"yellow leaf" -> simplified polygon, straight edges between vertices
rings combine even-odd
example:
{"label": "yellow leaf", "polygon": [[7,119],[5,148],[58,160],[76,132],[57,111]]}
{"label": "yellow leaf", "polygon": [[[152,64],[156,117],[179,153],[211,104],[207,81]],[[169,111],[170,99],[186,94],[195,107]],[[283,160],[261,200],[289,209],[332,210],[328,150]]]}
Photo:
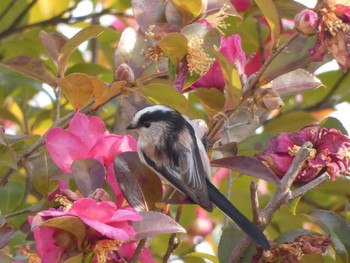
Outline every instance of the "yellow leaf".
{"label": "yellow leaf", "polygon": [[73,106],[76,111],[78,111],[89,103],[93,95],[93,86],[92,82],[91,77],[85,74],[81,73],[74,73],[65,77],[60,80],[59,85],[62,91],[69,101]]}
{"label": "yellow leaf", "polygon": [[104,103],[110,99],[114,96],[121,92],[126,83],[125,81],[118,81],[113,83],[111,87],[110,87],[105,83],[99,79],[95,77],[91,77],[93,88],[93,93],[95,98],[95,102],[91,108],[95,109],[100,105]]}

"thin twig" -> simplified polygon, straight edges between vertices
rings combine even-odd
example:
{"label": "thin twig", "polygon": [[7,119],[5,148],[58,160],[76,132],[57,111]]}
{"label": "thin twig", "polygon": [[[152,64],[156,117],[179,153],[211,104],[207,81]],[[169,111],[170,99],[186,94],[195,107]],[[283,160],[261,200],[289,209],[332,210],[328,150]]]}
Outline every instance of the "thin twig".
{"label": "thin twig", "polygon": [[12,7],[16,2],[16,0],[11,0],[11,1],[3,11],[0,15],[0,20],[3,18]]}
{"label": "thin twig", "polygon": [[310,182],[304,185],[293,191],[291,195],[291,199],[293,199],[305,194],[307,192],[313,189],[331,178],[329,174],[326,172],[325,172]]}
{"label": "thin twig", "polygon": [[[170,237],[169,239],[168,246],[167,250],[164,256],[162,261],[163,263],[167,263],[168,262],[170,257],[174,250],[178,247],[179,243],[177,239],[177,234],[175,233],[173,233]],[[179,205],[176,216],[175,221],[178,222],[179,222],[180,219],[182,214],[183,206],[184,205]]]}
{"label": "thin twig", "polygon": [[138,244],[138,246],[137,246],[135,251],[132,257],[129,261],[129,263],[136,263],[141,253],[145,247],[147,242],[147,239],[141,239]]}
{"label": "thin twig", "polygon": [[260,212],[258,196],[257,192],[258,186],[253,180],[250,185],[250,197],[252,205],[253,222],[256,224],[260,223],[259,222]]}
{"label": "thin twig", "polygon": [[[291,196],[291,192],[290,188],[293,182],[301,169],[309,154],[312,149],[312,144],[309,142],[305,142],[294,159],[288,170],[282,179],[275,193],[265,207],[260,213],[257,225],[259,229],[263,230],[269,223],[272,219],[273,215],[286,203],[290,200]],[[228,262],[233,263],[240,262],[245,256],[250,248],[252,244],[251,239],[247,236],[245,234],[237,244],[231,253]]]}

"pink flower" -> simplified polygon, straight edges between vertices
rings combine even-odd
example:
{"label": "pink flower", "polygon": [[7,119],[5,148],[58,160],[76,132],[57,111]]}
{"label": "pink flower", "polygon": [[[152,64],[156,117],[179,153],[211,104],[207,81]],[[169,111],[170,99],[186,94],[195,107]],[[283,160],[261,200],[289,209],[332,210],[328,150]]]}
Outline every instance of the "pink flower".
{"label": "pink flower", "polygon": [[322,61],[325,54],[327,50],[331,53],[338,63],[341,68],[344,72],[350,67],[350,54],[348,48],[350,41],[350,6],[341,4],[337,4],[337,1],[325,1],[324,8],[320,8],[318,12],[319,19],[318,24],[319,24],[318,29],[317,41],[314,47],[310,49],[310,53],[312,60],[317,61]]}
{"label": "pink flower", "polygon": [[[235,34],[227,38],[222,37],[221,42],[220,53],[225,56],[228,60],[234,64],[240,76],[244,73],[244,69],[246,61],[246,57],[241,45],[241,39],[239,35]],[[225,82],[218,62],[216,60],[207,73],[200,77],[192,86],[192,88],[206,87],[209,88],[217,88],[223,90],[225,86]]]}
{"label": "pink flower", "polygon": [[238,12],[245,12],[251,5],[250,0],[231,0],[232,5],[235,7]]}
{"label": "pink flower", "polygon": [[335,129],[328,129],[315,125],[305,127],[298,132],[282,133],[277,137],[271,139],[266,150],[257,157],[266,163],[279,177],[283,177],[293,160],[300,147],[302,146],[304,142],[309,141],[313,144],[313,149],[303,168],[299,173],[296,179],[296,182],[306,183],[317,177],[320,171],[324,170],[329,173],[333,180],[337,177],[346,174],[349,168],[349,162],[350,158],[349,154],[350,148],[350,139],[339,131]]}
{"label": "pink flower", "polygon": [[318,26],[318,17],[317,13],[312,10],[308,9],[304,9],[296,15],[294,20],[295,22],[295,28],[303,35],[312,35],[316,34]]}
{"label": "pink flower", "polygon": [[[117,249],[121,255],[128,257],[135,250],[129,249],[135,245],[133,239],[136,234],[133,228],[129,225],[129,221],[138,221],[142,219],[137,211],[130,207],[119,208],[112,202],[108,201],[98,202],[89,198],[81,198],[72,204],[71,208],[67,211],[52,209],[40,212],[35,216],[29,220],[33,230],[37,248],[37,252],[43,263],[60,262],[56,259],[66,260],[70,257],[82,252],[96,252],[95,246],[102,242],[112,245],[112,250],[107,253],[113,254]],[[86,236],[81,236],[83,231],[76,226],[77,232],[72,232],[72,227],[70,227],[68,222],[73,217],[78,218],[85,227],[82,228]],[[145,250],[141,256],[151,260],[149,251]],[[50,226],[42,225],[50,221]],[[73,226],[78,223],[72,221]],[[144,261],[148,263],[154,261]],[[66,220],[61,220],[66,217]],[[61,222],[67,222],[66,224]]]}
{"label": "pink flower", "polygon": [[203,236],[203,237],[211,233],[214,227],[212,222],[207,213],[204,209],[200,208],[196,208],[195,212],[196,218],[192,223],[188,229],[187,232],[192,235],[197,236]]}
{"label": "pink flower", "polygon": [[[46,140],[46,147],[54,163],[65,173],[71,173],[71,167],[74,161],[83,159],[92,158],[101,162],[107,168],[107,180],[111,185],[117,197],[120,196],[120,190],[118,186],[114,175],[113,162],[116,155],[123,152],[133,151],[137,151],[137,142],[132,136],[128,135],[119,136],[121,135],[110,134],[105,130],[105,126],[102,120],[95,116],[89,118],[85,115],[77,112],[71,121],[67,130],[60,128],[55,128],[49,131]],[[123,200],[118,200],[121,204]]]}

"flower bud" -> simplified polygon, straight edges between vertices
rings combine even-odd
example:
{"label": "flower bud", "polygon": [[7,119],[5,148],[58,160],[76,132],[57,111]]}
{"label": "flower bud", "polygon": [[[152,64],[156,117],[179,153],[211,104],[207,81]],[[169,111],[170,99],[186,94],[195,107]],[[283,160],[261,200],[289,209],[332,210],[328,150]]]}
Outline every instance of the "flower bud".
{"label": "flower bud", "polygon": [[317,13],[312,10],[308,9],[304,9],[296,15],[294,19],[295,25],[295,27],[299,33],[305,36],[309,36],[313,35],[317,33],[318,23],[318,17]]}
{"label": "flower bud", "polygon": [[284,104],[283,101],[276,91],[270,88],[259,88],[261,89],[257,89],[254,95],[254,100],[257,105],[261,108],[269,110],[279,109],[282,108]]}
{"label": "flower bud", "polygon": [[132,70],[128,64],[124,63],[123,63],[119,65],[115,71],[115,75],[114,77],[116,81],[120,81],[133,82],[135,78],[133,70]]}

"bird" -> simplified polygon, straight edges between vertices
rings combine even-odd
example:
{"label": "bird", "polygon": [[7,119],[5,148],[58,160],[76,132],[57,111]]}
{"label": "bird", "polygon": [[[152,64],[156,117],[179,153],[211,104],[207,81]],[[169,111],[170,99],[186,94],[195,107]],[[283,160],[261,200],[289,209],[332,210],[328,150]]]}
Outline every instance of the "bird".
{"label": "bird", "polygon": [[210,180],[211,171],[209,158],[201,139],[192,126],[190,120],[178,111],[174,109],[164,105],[157,104],[144,107],[136,112],[127,128],[129,130],[134,130],[138,132],[137,152],[141,162],[152,169],[157,174],[171,185],[171,186],[185,195],[193,202],[197,204],[207,211],[212,212],[215,205],[240,227],[250,238],[254,242],[265,250],[269,250],[270,246],[266,236],[229,201],[216,187]]}

